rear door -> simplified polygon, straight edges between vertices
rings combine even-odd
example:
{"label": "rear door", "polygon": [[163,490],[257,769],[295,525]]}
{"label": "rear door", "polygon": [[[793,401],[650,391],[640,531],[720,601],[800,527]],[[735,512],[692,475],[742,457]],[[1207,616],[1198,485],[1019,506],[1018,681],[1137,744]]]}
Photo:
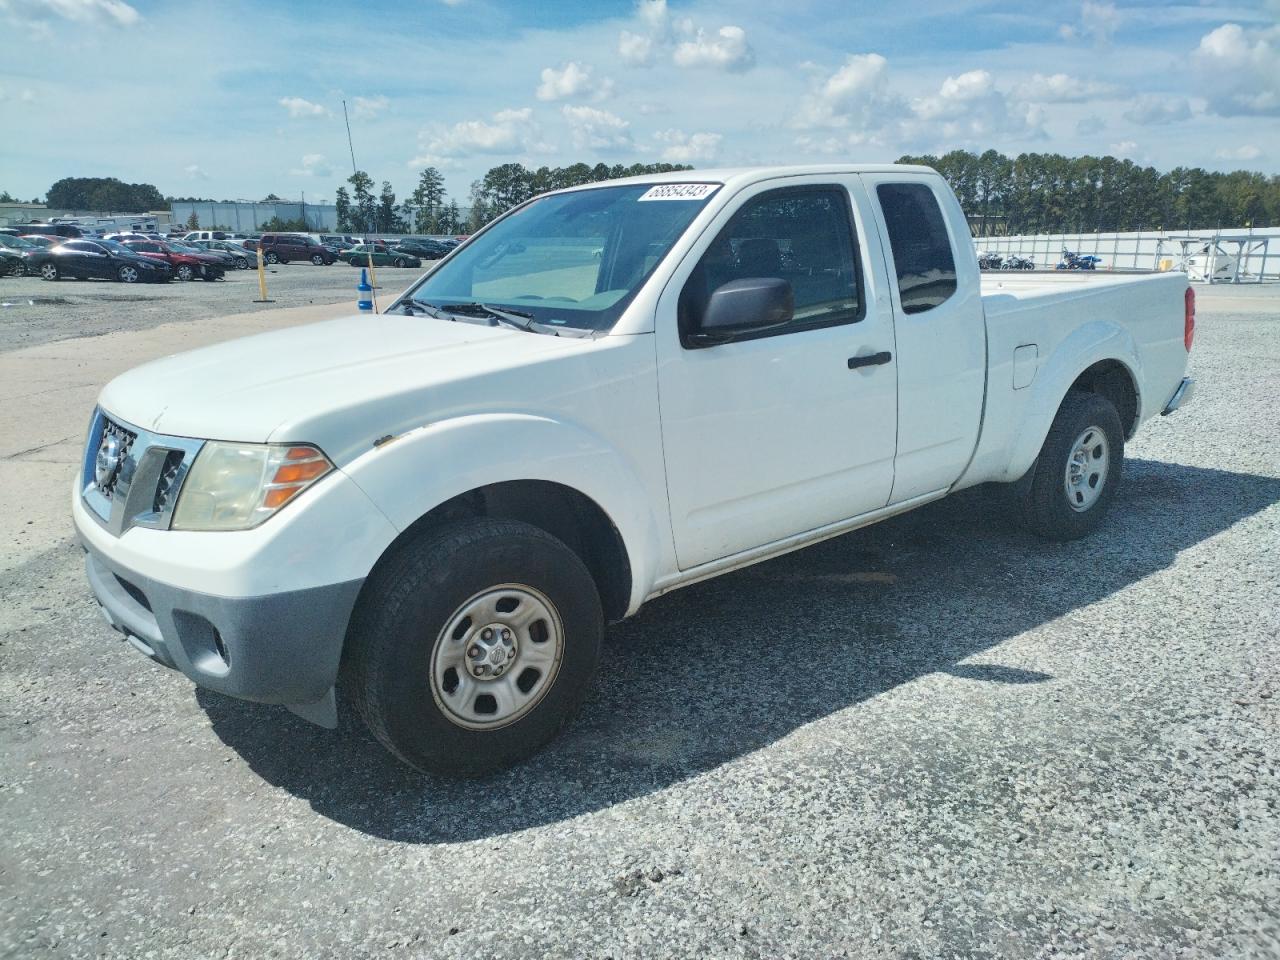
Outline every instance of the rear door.
{"label": "rear door", "polygon": [[961,476],[976,447],[981,423],[987,363],[985,325],[975,256],[966,221],[955,197],[939,177],[922,174],[877,173],[861,175],[873,203],[891,284],[896,339],[898,440],[891,503],[946,489]]}
{"label": "rear door", "polygon": [[[876,248],[866,203],[856,178],[808,176],[753,185],[723,211],[673,273],[660,298],[656,318],[660,407],[673,537],[681,570],[760,547],[883,507],[891,494],[895,441],[896,401],[892,312],[874,306],[885,299],[883,266],[867,254]],[[745,339],[703,347],[690,337],[713,290],[730,281],[752,277],[783,278],[792,285],[796,307],[794,320]]]}

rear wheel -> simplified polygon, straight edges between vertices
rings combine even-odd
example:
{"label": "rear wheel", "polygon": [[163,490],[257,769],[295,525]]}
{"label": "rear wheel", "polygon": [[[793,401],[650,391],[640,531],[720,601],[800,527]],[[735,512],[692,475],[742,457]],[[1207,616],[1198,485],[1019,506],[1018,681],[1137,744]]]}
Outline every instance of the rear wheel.
{"label": "rear wheel", "polygon": [[403,257],[398,257],[394,260],[393,265],[398,268],[402,268],[407,265],[407,261]]}
{"label": "rear wheel", "polygon": [[365,585],[348,634],[348,659],[344,682],[350,683],[357,708],[374,735],[399,758],[420,770],[475,776],[525,759],[552,738],[577,711],[597,670],[604,615],[593,579],[579,558],[564,543],[535,527],[514,521],[481,519],[429,529],[382,562]]}
{"label": "rear wheel", "polygon": [[241,257],[236,259],[236,265],[238,269],[243,270],[248,269],[249,265],[247,258]]}
{"label": "rear wheel", "polygon": [[136,283],[140,278],[138,269],[134,266],[126,264],[121,266],[117,272],[117,276],[120,281],[126,283]]}
{"label": "rear wheel", "polygon": [[1045,440],[1023,496],[1023,513],[1031,529],[1046,539],[1064,541],[1078,539],[1093,531],[1101,521],[1114,497],[1121,478],[1124,454],[1124,433],[1119,416],[1113,404],[1102,395],[1072,391],[1064,400]]}
{"label": "rear wheel", "polygon": [[55,281],[59,279],[60,273],[58,266],[50,261],[41,265],[39,272],[42,279],[48,281]]}

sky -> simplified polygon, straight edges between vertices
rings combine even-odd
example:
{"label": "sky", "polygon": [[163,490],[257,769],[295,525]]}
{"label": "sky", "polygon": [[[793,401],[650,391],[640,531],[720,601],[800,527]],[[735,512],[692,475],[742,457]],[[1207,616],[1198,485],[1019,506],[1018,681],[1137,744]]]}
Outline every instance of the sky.
{"label": "sky", "polygon": [[0,190],[29,201],[64,176],[105,176],[156,185],[163,195],[255,200],[266,195],[328,203],[352,169],[342,111],[347,103],[358,166],[405,196],[427,164],[443,171],[450,194],[465,205],[469,184],[495,164],[516,161],[528,166],[669,161],[707,167],[823,161],[875,162],[952,149],[1108,154],[1166,170],[1179,165],[1280,173],[1280,0],[1233,3],[1124,2],[994,3],[939,0],[900,3],[804,0],[525,0],[403,0],[394,4],[147,0],[0,0],[0,31],[7,51],[0,61]]}

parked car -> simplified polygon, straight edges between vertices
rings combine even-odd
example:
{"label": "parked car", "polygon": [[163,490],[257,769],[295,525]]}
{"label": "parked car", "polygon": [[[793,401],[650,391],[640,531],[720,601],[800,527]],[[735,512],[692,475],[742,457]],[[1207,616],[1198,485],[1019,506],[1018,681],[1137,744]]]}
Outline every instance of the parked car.
{"label": "parked car", "polygon": [[391,266],[403,268],[408,267],[416,268],[421,266],[422,260],[416,255],[400,248],[390,248],[381,244],[360,244],[343,253],[343,258],[354,267],[368,266],[371,258],[374,266]]}
{"label": "parked car", "polygon": [[27,260],[27,269],[48,282],[63,279],[112,279],[127,283],[142,282],[167,282],[173,275],[168,263],[158,263],[133,251],[127,246],[108,239],[70,239],[47,249],[29,254]]}
{"label": "parked car", "polygon": [[209,252],[223,253],[229,255],[237,269],[248,269],[251,265],[256,266],[256,252],[248,250],[243,246],[229,240],[194,240],[190,245]]}
{"label": "parked car", "polygon": [[451,248],[438,241],[426,239],[409,238],[402,240],[394,245],[398,249],[413,254],[425,260],[435,260],[440,259],[451,252]]}
{"label": "parked car", "polygon": [[361,241],[349,235],[321,235],[319,238],[320,242],[340,252],[349,249]]}
{"label": "parked car", "polygon": [[209,281],[220,279],[224,276],[225,266],[219,258],[213,258],[202,253],[186,250],[175,242],[165,242],[149,240],[130,240],[123,245],[145,259],[163,262],[170,266],[176,279],[187,281],[199,278]]}
{"label": "parked car", "polygon": [[[90,585],[110,622],[147,656],[222,694],[277,704],[334,728],[339,683],[376,737],[399,758],[421,769],[470,775],[520,761],[556,735],[587,696],[601,658],[604,624],[635,614],[650,598],[888,518],[976,484],[1004,483],[1032,531],[1053,542],[1085,537],[1101,524],[1122,483],[1125,444],[1148,418],[1180,409],[1195,392],[1185,373],[1195,330],[1195,298],[1183,273],[1094,277],[1058,285],[1028,275],[981,278],[963,210],[940,174],[916,165],[833,165],[661,174],[544,195],[501,217],[378,314],[298,326],[151,362],[110,382],[99,396],[71,503]],[[1062,553],[1062,576],[1089,576],[1089,552]],[[522,254],[553,243],[564,251],[554,259]],[[796,681],[814,664],[795,663]]]}
{"label": "parked car", "polygon": [[19,258],[19,271],[11,262],[8,268],[11,274],[19,276],[29,272],[26,267],[30,254],[44,249],[44,247],[10,234],[0,234],[0,250],[6,251],[9,256]]}
{"label": "parked car", "polygon": [[78,238],[84,236],[86,231],[73,224],[59,223],[55,224],[35,222],[31,223],[14,225],[21,231],[22,236],[35,235],[43,235],[51,237],[72,238]]}
{"label": "parked car", "polygon": [[229,253],[219,249],[209,249],[179,241],[168,241],[169,247],[176,252],[194,255],[200,258],[202,262],[215,264],[221,267],[224,271],[240,269],[236,258]]}
{"label": "parked car", "polygon": [[301,234],[263,234],[260,243],[265,261],[269,263],[288,263],[292,261],[309,261],[316,265],[330,265],[336,261],[337,255],[314,238]]}
{"label": "parked car", "polygon": [[190,242],[198,240],[223,240],[228,239],[233,235],[228,232],[219,230],[193,230],[185,233],[180,239],[184,242]]}
{"label": "parked car", "polygon": [[19,236],[19,238],[43,249],[45,249],[56,246],[65,241],[67,238],[55,235],[35,234],[25,234]]}
{"label": "parked car", "polygon": [[26,261],[23,255],[17,251],[8,247],[0,246],[0,275],[19,277],[26,275]]}

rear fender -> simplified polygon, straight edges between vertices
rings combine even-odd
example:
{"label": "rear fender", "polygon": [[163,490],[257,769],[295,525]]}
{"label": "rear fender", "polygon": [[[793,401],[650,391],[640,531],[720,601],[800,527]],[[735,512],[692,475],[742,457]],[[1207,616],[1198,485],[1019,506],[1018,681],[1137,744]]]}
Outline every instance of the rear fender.
{"label": "rear fender", "polygon": [[601,437],[578,424],[528,414],[481,414],[461,417],[427,425],[385,441],[343,468],[401,532],[435,507],[459,495],[490,484],[509,481],[538,480],[557,483],[577,491],[594,501],[610,518],[626,548],[632,575],[632,591],[627,613],[635,612],[655,582],[661,553],[660,526],[649,504],[656,501],[620,452]]}
{"label": "rear fender", "polygon": [[1055,347],[1048,361],[1040,369],[1031,388],[1032,393],[1022,425],[1015,436],[1008,465],[1002,479],[1012,481],[1022,477],[1034,463],[1065,396],[1076,379],[1091,366],[1101,361],[1114,360],[1125,366],[1137,386],[1138,422],[1143,419],[1142,370],[1136,342],[1124,326],[1111,320],[1095,320],[1080,326]]}

